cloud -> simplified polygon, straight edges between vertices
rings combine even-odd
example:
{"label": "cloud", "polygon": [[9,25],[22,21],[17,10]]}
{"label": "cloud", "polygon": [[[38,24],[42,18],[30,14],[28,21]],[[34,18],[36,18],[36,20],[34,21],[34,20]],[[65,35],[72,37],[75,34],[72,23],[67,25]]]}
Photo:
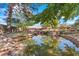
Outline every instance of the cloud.
{"label": "cloud", "polygon": [[71,24],[71,25],[75,23],[75,21],[79,19],[79,16],[75,17],[74,18],[74,19],[69,20],[65,23],[70,24]]}
{"label": "cloud", "polygon": [[0,24],[7,25],[6,21],[2,19],[0,19]]}

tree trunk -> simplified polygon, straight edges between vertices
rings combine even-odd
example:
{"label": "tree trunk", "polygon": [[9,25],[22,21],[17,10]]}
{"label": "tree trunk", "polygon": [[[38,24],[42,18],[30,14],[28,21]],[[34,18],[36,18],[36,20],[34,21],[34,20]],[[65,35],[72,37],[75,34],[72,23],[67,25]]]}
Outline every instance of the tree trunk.
{"label": "tree trunk", "polygon": [[58,27],[55,27],[52,22],[51,27],[51,31],[52,35],[51,35],[53,39],[59,39],[59,31]]}
{"label": "tree trunk", "polygon": [[7,28],[8,32],[11,32],[11,24],[12,16],[12,12],[14,4],[10,3],[9,5],[8,12],[9,10],[8,14],[7,23]]}

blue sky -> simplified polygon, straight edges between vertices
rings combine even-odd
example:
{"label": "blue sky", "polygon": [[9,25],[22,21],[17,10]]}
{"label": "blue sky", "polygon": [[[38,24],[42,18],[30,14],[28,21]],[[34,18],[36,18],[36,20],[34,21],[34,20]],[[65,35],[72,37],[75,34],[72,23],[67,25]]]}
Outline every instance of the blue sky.
{"label": "blue sky", "polygon": [[8,10],[7,9],[8,5],[3,3],[0,3],[0,16],[4,16],[4,12]]}
{"label": "blue sky", "polygon": [[[7,16],[5,12],[7,11],[8,5],[9,4],[1,3],[0,6],[0,23],[2,24],[6,23],[5,20],[2,19],[7,17]],[[37,11],[32,13],[34,14],[34,15],[42,12],[46,7],[46,5],[42,5],[44,6],[40,6],[38,9],[38,13]]]}
{"label": "blue sky", "polygon": [[[79,16],[77,16],[72,19],[67,21],[66,24],[70,25],[75,23],[75,21],[79,19]],[[64,20],[62,18],[60,21],[61,23],[59,24],[63,24],[64,22]]]}
{"label": "blue sky", "polygon": [[6,18],[4,19],[6,19],[7,15],[7,13],[6,15],[8,5],[4,3],[0,3],[0,24],[5,24],[6,26],[6,21],[2,19]]}
{"label": "blue sky", "polygon": [[32,13],[35,14],[42,13],[47,7],[46,3],[45,5],[40,6],[38,9],[38,11]]}
{"label": "blue sky", "polygon": [[[7,13],[7,10],[8,4],[2,3],[0,3],[0,22],[1,24],[4,23],[2,24],[6,23],[5,20],[2,19],[7,17],[6,11]],[[33,14],[37,14],[43,12],[43,10],[47,8],[47,7],[46,3],[45,5],[43,5],[39,7],[38,8],[38,12],[36,11],[37,12],[33,12]],[[75,20],[79,18],[79,16],[75,17],[74,16],[74,20],[69,20],[65,23],[69,24],[73,24],[75,21]],[[62,25],[63,21],[61,18],[61,23]],[[40,25],[40,24],[39,23],[39,25]]]}

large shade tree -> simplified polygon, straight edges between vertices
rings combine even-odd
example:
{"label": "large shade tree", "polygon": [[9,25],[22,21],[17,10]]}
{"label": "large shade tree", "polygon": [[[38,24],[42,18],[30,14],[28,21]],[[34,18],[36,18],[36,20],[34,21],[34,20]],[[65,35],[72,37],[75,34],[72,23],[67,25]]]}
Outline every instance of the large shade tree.
{"label": "large shade tree", "polygon": [[60,19],[63,18],[64,18],[65,22],[66,21],[70,19],[73,19],[74,17],[79,15],[79,11],[78,13],[79,9],[79,4],[67,3],[61,3],[63,4],[57,3],[53,3],[51,4],[47,4],[47,8],[41,13],[36,15],[33,17],[36,22],[41,22],[42,24],[46,24],[50,25],[55,28],[56,27],[58,26],[59,22]]}

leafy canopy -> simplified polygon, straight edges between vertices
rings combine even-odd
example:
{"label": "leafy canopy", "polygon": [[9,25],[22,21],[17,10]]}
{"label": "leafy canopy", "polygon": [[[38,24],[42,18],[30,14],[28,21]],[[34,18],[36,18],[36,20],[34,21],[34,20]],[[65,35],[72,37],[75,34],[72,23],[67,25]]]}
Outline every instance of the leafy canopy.
{"label": "leafy canopy", "polygon": [[[53,3],[51,4],[47,4],[47,8],[41,13],[36,15],[33,17],[36,22],[46,23],[44,22],[46,22],[52,25],[57,26],[58,25],[58,21],[63,17],[64,17],[64,20],[67,21],[67,20],[72,18],[72,19],[76,16],[78,16],[79,12],[78,13],[79,8],[79,4],[67,3],[61,3],[63,4],[57,3]],[[52,20],[56,20],[56,22],[54,21]]]}

